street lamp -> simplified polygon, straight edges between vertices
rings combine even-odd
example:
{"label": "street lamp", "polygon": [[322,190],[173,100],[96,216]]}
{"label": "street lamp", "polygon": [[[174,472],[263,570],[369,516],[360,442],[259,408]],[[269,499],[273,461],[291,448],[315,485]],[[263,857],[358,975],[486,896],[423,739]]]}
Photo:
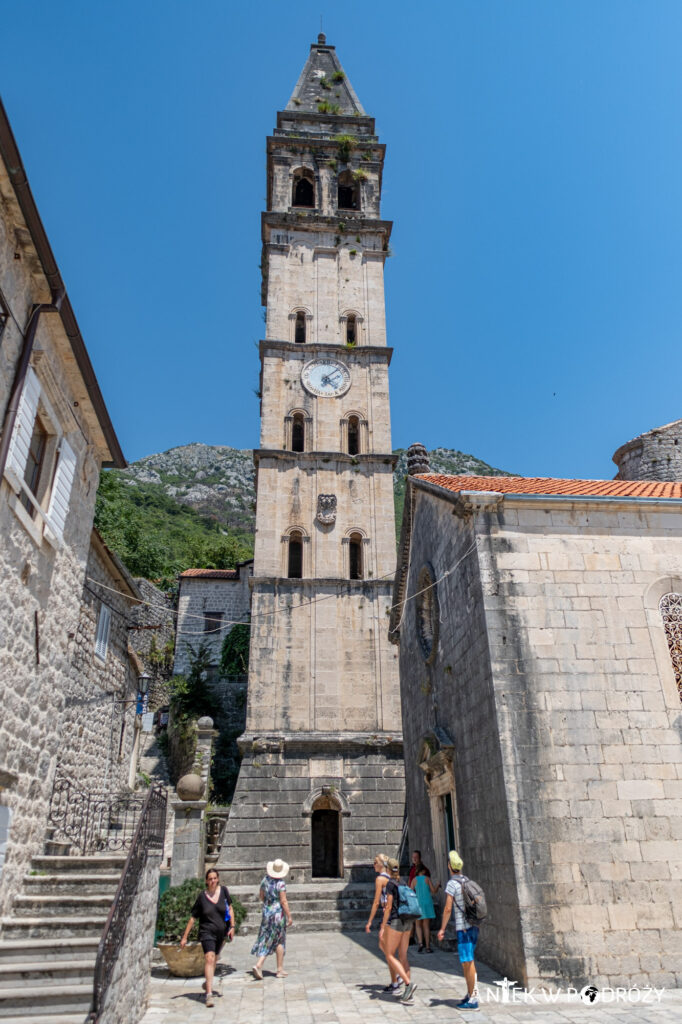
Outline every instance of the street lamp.
{"label": "street lamp", "polygon": [[149,689],[149,685],[152,679],[151,675],[144,671],[138,676],[138,692],[143,696],[147,694]]}

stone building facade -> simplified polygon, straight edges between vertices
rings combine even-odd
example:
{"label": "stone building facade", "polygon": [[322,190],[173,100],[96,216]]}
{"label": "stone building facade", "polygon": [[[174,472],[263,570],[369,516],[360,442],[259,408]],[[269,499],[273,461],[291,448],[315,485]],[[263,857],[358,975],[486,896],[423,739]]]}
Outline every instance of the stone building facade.
{"label": "stone building facade", "polygon": [[678,420],[646,432],[618,448],[612,459],[618,468],[616,479],[631,480],[682,480],[682,420]]}
{"label": "stone building facade", "polygon": [[0,104],[0,578],[0,705],[0,776],[10,780],[0,794],[11,822],[0,883],[0,912],[5,910],[31,858],[41,849],[53,776],[63,739],[59,730],[66,696],[71,686],[74,649],[100,469],[103,464],[123,467],[125,463],[105,406],[76,319],[38,214],[4,107]]}
{"label": "stone building facade", "polygon": [[137,713],[138,678],[142,667],[130,646],[129,639],[134,610],[142,598],[134,581],[116,555],[108,549],[98,532],[93,530],[83,589],[80,615],[73,648],[71,685],[65,699],[58,759],[59,767],[83,789],[96,792],[121,791],[134,787],[140,722]]}
{"label": "stone building facade", "polygon": [[252,622],[246,729],[240,741],[243,759],[220,864],[235,881],[257,881],[272,849],[272,832],[298,883],[317,877],[356,878],[368,874],[375,850],[398,850],[405,812],[397,658],[387,641],[386,626],[395,567],[395,547],[388,372],[392,350],[387,346],[383,278],[392,223],[380,219],[380,204],[384,149],[330,45],[320,35],[267,145],[267,209],[263,216],[263,300],[267,311],[265,340],[261,342],[261,448],[254,453],[257,472],[257,510],[251,616]]}
{"label": "stone building facade", "polygon": [[174,674],[185,674],[190,668],[190,648],[197,648],[203,643],[209,648],[214,669],[219,665],[223,640],[231,630],[234,623],[249,623],[251,597],[249,583],[253,570],[253,559],[242,563],[235,569],[189,569],[179,575],[177,626],[174,666]]}
{"label": "stone building facade", "polygon": [[679,986],[682,931],[682,710],[678,688],[682,674],[682,596],[682,573],[682,483],[642,483],[419,475],[409,477],[391,626],[391,638],[399,644],[410,841],[444,882],[447,848],[457,846],[467,872],[485,887],[490,913],[479,938],[481,958],[521,984]]}

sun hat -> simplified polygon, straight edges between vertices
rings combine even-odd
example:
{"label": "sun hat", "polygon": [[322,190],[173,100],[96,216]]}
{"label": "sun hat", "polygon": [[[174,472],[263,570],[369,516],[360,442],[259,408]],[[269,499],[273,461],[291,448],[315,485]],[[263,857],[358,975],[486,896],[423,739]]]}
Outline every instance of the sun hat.
{"label": "sun hat", "polygon": [[275,859],[275,860],[268,862],[266,868],[267,874],[271,877],[277,879],[281,879],[285,877],[289,870],[289,864],[281,859]]}
{"label": "sun hat", "polygon": [[453,871],[461,871],[463,866],[463,862],[457,851],[451,850],[448,856],[449,864]]}

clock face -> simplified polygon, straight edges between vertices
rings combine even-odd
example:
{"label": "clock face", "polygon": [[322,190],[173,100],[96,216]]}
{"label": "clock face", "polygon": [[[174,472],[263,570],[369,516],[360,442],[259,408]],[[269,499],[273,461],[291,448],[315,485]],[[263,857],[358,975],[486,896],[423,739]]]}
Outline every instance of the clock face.
{"label": "clock face", "polygon": [[301,380],[303,385],[309,393],[319,397],[337,397],[347,392],[351,384],[350,373],[348,367],[340,361],[329,359],[315,359],[308,362],[303,368],[301,375]]}

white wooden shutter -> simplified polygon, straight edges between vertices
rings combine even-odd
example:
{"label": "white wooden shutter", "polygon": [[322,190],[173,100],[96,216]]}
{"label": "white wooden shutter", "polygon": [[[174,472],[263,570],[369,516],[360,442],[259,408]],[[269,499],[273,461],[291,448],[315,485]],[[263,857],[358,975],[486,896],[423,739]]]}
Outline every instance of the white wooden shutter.
{"label": "white wooden shutter", "polygon": [[111,615],[111,611],[106,605],[102,604],[100,610],[95,641],[95,653],[97,657],[104,661],[107,653],[110,625]]}
{"label": "white wooden shutter", "polygon": [[17,414],[10,442],[6,466],[6,473],[9,477],[13,487],[19,492],[24,477],[40,396],[40,385],[35,371],[29,367],[17,410]]}
{"label": "white wooden shutter", "polygon": [[61,541],[69,507],[69,501],[77,463],[77,456],[66,440],[62,438],[60,446],[56,470],[47,516],[49,526]]}

